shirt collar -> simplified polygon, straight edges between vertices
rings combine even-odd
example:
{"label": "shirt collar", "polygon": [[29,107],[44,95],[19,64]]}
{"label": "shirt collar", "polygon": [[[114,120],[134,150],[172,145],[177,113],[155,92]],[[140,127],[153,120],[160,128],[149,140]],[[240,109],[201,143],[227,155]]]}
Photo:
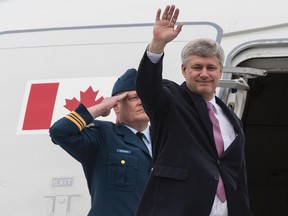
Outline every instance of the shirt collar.
{"label": "shirt collar", "polygon": [[[144,134],[145,135],[145,139],[150,143],[151,143],[150,128],[148,124],[148,127],[142,131],[139,131],[140,132]],[[131,130],[135,135],[137,132],[139,132],[133,128],[129,126],[125,125],[125,126]]]}

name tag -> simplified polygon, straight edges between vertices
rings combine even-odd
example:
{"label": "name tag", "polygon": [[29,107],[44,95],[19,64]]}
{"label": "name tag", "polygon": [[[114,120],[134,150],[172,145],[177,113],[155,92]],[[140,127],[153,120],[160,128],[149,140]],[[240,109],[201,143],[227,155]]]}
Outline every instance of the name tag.
{"label": "name tag", "polygon": [[119,149],[115,150],[119,153],[131,154],[131,150]]}

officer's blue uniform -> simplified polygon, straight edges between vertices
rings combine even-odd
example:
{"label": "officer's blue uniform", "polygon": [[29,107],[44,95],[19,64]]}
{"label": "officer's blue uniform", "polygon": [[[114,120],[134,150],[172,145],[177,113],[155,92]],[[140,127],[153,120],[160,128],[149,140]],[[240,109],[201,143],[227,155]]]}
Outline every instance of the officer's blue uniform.
{"label": "officer's blue uniform", "polygon": [[[54,123],[50,129],[50,135],[53,143],[58,144],[72,156],[82,164],[92,201],[90,210],[88,216],[134,216],[144,188],[149,176],[152,165],[152,159],[144,143],[129,129],[121,123],[115,124],[111,122],[94,120],[84,105],[80,104],[73,112]],[[112,90],[112,96],[122,92],[135,90],[135,80],[137,72],[134,68],[127,70],[122,76],[117,79]]]}
{"label": "officer's blue uniform", "polygon": [[[59,145],[82,164],[86,176],[90,194],[92,199],[91,208],[88,216],[134,216],[138,204],[152,167],[152,159],[147,149],[138,137],[129,129],[120,123],[114,124],[110,122],[93,120],[91,116],[84,105],[80,104],[77,109],[70,114],[54,123],[50,130],[50,135],[54,143]],[[83,129],[80,134],[79,124]],[[87,128],[85,122],[90,124]]]}

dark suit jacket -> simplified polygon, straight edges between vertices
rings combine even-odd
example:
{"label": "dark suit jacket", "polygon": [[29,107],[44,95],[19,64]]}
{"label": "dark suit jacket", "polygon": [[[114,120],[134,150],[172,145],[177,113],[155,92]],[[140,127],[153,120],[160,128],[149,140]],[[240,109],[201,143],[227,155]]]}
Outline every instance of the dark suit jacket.
{"label": "dark suit jacket", "polygon": [[214,143],[212,123],[209,118],[206,102],[199,96],[192,92],[186,87],[186,83],[179,85],[171,81],[162,79],[162,60],[156,64],[151,63],[145,52],[139,67],[136,83],[136,90],[150,119],[152,132],[153,151],[154,167],[146,187],[136,215],[139,216],[209,216],[212,207],[216,192],[219,176],[221,174],[224,184],[226,192],[228,206],[229,216],[246,216],[250,215],[246,176],[244,149],[244,145],[245,141],[241,123],[237,117],[220,99],[216,97],[216,101],[230,120],[234,128],[236,135],[235,139],[223,154],[219,157]]}
{"label": "dark suit jacket", "polygon": [[92,201],[89,216],[123,216],[134,216],[141,196],[152,167],[152,159],[147,149],[138,137],[129,129],[121,124],[114,124],[110,122],[100,121],[93,120],[85,107],[82,104],[75,110],[82,118],[86,123],[91,123],[88,127],[84,128],[80,134],[77,125],[65,117],[54,123],[50,129],[50,135],[54,143],[59,145],[82,164],[87,181]]}

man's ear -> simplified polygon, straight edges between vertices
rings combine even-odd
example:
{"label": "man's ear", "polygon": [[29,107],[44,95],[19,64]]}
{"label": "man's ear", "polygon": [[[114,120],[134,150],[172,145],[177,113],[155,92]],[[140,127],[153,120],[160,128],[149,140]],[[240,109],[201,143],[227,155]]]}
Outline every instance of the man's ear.
{"label": "man's ear", "polygon": [[219,79],[221,79],[223,72],[224,68],[222,66],[220,70],[220,75]]}
{"label": "man's ear", "polygon": [[116,102],[113,107],[114,111],[116,115],[119,113],[119,104],[120,103]]}
{"label": "man's ear", "polygon": [[182,64],[181,66],[182,74],[184,77],[185,78],[186,78],[186,74],[187,76],[186,71],[186,66],[185,66]]}

